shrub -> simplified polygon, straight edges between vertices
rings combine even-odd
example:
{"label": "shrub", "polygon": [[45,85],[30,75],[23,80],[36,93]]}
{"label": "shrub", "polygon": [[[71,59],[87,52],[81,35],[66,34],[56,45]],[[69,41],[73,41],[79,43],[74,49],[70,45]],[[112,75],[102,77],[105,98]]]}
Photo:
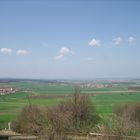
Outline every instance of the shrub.
{"label": "shrub", "polygon": [[67,111],[67,105],[64,103],[61,104],[53,107],[48,108],[47,111],[48,126],[51,130],[56,132],[57,134],[61,135],[61,133],[65,132],[68,128],[69,130],[71,118],[71,111],[70,113],[68,109]]}
{"label": "shrub", "polygon": [[140,104],[138,103],[133,103],[135,104],[130,104],[122,106],[117,107],[114,109],[114,113],[119,117],[120,121],[121,123],[122,121],[122,124],[125,130],[130,133],[131,136],[131,134],[136,135],[140,135],[139,131],[140,133]]}
{"label": "shrub", "polygon": [[[136,103],[137,104],[129,104],[115,107],[114,110],[114,115],[106,121],[105,122],[103,125],[98,127],[98,131],[101,133],[105,134],[104,136],[97,138],[100,140],[129,140],[130,138],[124,136],[134,136],[139,137],[140,135],[140,104]],[[115,135],[115,137],[112,137],[108,135]]]}
{"label": "shrub", "polygon": [[85,129],[85,127],[89,127],[89,129],[94,126],[94,125],[98,123],[99,119],[99,116],[96,114],[95,109],[91,101],[87,95],[81,95],[79,90],[80,89],[76,88],[75,93],[71,99],[72,100],[68,101],[70,111],[72,115],[72,120],[73,126],[77,129],[81,128]]}
{"label": "shrub", "polygon": [[21,133],[32,134],[42,136],[46,139],[49,140],[65,140],[67,139],[65,134],[68,132],[78,131],[77,132],[87,131],[87,132],[96,124],[97,124],[100,118],[99,117],[95,112],[94,106],[92,104],[88,96],[84,95],[81,95],[80,92],[79,88],[75,88],[75,93],[70,99],[59,104],[51,107],[48,107],[46,112],[43,110],[34,105],[29,105],[23,108],[22,112],[21,113],[17,118],[16,120],[12,122],[12,127],[14,131]]}
{"label": "shrub", "polygon": [[99,126],[98,127],[98,133],[99,131],[102,135],[103,133],[103,136],[100,136],[96,139],[99,140],[128,140],[127,138],[123,138],[128,135],[128,133],[124,128],[124,127],[118,118],[119,117],[113,116],[111,117],[113,118],[108,118],[105,123]]}
{"label": "shrub", "polygon": [[44,134],[45,128],[46,120],[42,110],[36,106],[34,105],[28,105],[24,107],[21,113],[17,118],[17,119],[12,122],[12,129],[16,132],[30,134],[38,135],[42,135],[43,132]]}
{"label": "shrub", "polygon": [[81,95],[79,89],[76,88],[75,93],[70,100],[65,101],[56,106],[48,108],[47,115],[49,127],[52,131],[59,135],[64,135],[65,132],[77,131],[80,132],[84,130],[85,131],[87,131],[93,127],[99,120],[99,116],[95,113],[95,109],[94,109],[90,100],[87,95]]}

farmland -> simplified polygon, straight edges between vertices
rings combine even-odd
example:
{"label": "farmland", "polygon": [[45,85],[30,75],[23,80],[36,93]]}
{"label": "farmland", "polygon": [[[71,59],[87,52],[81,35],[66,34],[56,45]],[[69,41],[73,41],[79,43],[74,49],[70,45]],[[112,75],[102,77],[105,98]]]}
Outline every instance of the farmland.
{"label": "farmland", "polygon": [[[15,118],[19,113],[23,107],[30,103],[33,104],[44,107],[53,105],[58,103],[69,98],[74,93],[75,87],[76,85],[80,85],[83,81],[62,81],[52,81],[30,80],[18,80],[16,81],[10,81],[6,82],[4,81],[0,82],[0,87],[13,87],[17,89],[17,92],[13,94],[3,95],[0,96],[0,128],[4,128],[7,127],[7,123]],[[96,110],[102,117],[106,116],[110,116],[115,105],[116,106],[122,104],[131,103],[140,101],[140,91],[136,90],[128,90],[128,87],[137,85],[138,87],[139,85],[139,80],[134,81],[120,82],[115,83],[108,81],[98,80],[100,81],[88,81],[89,84],[90,83],[95,83],[91,85],[99,84],[97,85],[113,84],[112,85],[111,87],[103,87],[99,88],[95,87],[84,87],[80,88],[81,92],[81,94],[87,94],[91,99],[94,105]]]}

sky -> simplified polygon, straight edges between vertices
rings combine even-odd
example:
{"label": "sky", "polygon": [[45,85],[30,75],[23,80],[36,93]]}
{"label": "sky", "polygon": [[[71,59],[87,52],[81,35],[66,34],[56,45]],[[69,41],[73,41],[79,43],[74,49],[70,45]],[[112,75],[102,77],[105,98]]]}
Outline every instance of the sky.
{"label": "sky", "polygon": [[0,0],[0,78],[30,78],[57,79],[90,78],[140,78],[140,1],[136,0],[59,0]]}

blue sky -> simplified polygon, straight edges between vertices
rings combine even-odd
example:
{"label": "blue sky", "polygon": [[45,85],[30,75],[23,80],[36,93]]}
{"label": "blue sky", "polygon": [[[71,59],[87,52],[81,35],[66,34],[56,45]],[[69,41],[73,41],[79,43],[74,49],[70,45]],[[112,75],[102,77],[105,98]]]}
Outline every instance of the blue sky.
{"label": "blue sky", "polygon": [[137,0],[97,0],[45,0],[28,0],[23,1],[11,0],[13,1],[3,0],[0,3],[0,77],[29,78],[46,78],[44,79],[57,78],[112,78],[129,77],[140,78],[140,6],[140,2]]}

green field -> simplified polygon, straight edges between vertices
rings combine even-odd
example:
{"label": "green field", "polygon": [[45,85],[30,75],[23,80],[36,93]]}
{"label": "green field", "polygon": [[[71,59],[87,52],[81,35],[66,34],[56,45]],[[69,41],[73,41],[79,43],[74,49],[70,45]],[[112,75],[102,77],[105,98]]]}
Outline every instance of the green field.
{"label": "green field", "polygon": [[[32,95],[36,95],[44,97],[45,94],[46,98],[30,98],[30,103],[33,104],[46,107],[49,106],[56,104],[68,98],[63,98],[63,96],[68,95],[70,95],[74,93],[75,86],[72,84],[64,85],[56,83],[56,84],[41,83],[35,82],[13,82],[6,84],[1,83],[0,86],[9,86],[24,90],[25,91],[19,91],[13,94],[7,95],[0,95],[0,128],[4,128],[7,127],[7,122],[11,121],[12,120],[19,114],[21,110],[24,106],[29,104],[29,101],[27,97]],[[97,112],[102,116],[108,116],[112,114],[112,110],[114,106],[122,104],[131,103],[140,101],[140,92],[138,91],[128,91],[128,85],[116,85],[110,88],[81,88],[81,94],[89,94],[93,95],[91,96],[90,97],[94,105]],[[49,96],[53,96],[54,97],[50,98],[49,97]]]}

